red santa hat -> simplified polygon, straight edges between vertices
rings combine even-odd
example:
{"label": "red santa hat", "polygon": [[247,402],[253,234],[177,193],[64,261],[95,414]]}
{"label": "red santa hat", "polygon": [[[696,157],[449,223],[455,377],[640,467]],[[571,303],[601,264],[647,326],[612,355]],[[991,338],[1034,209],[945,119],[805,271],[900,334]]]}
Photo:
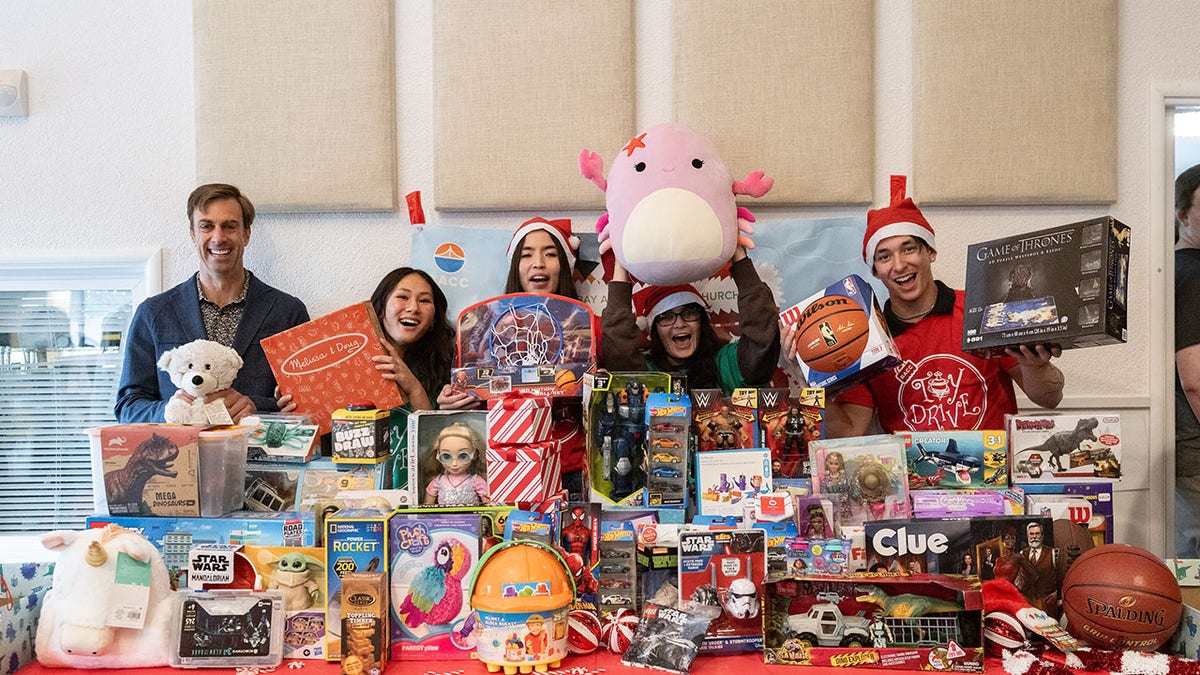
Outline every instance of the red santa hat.
{"label": "red santa hat", "polygon": [[574,268],[580,242],[579,238],[572,234],[570,219],[547,220],[538,216],[524,222],[515,232],[506,250],[506,259],[511,261],[517,247],[525,236],[535,231],[541,230],[546,232],[559,244],[566,254],[570,268]]}
{"label": "red santa hat", "polygon": [[931,248],[936,248],[934,230],[911,199],[905,197],[906,187],[906,177],[901,175],[891,175],[890,206],[868,211],[867,218],[867,226],[863,242],[863,260],[872,266],[875,250],[880,242],[888,237],[909,235],[921,239]]}
{"label": "red santa hat", "polygon": [[660,314],[693,303],[698,304],[707,310],[706,304],[694,286],[687,284],[670,286],[649,286],[639,291],[634,296],[634,306],[637,313],[652,322]]}

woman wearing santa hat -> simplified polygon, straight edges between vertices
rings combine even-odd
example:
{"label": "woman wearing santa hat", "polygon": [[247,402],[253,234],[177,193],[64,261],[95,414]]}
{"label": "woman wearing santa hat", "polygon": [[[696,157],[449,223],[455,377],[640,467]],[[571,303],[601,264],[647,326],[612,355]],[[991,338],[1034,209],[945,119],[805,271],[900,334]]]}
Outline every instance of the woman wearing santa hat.
{"label": "woman wearing santa hat", "polygon": [[577,300],[579,296],[574,286],[573,273],[580,241],[571,233],[571,221],[567,219],[547,220],[539,217],[528,220],[521,225],[514,234],[506,251],[506,257],[510,262],[509,272],[504,293],[524,292],[557,295]]}
{"label": "woman wearing santa hat", "polygon": [[[741,336],[739,340],[722,344],[712,327],[705,302],[692,285],[646,287],[633,296],[627,271],[615,260],[612,280],[608,286],[608,301],[602,315],[601,366],[610,370],[677,370],[687,375],[689,388],[720,388],[728,395],[737,387],[766,385],[774,373],[780,351],[780,332],[776,319],[779,311],[769,287],[761,281],[744,247],[738,245],[731,259],[730,272],[738,291],[738,309],[741,319]],[[649,350],[645,355],[638,348],[638,329],[632,309],[637,304],[637,312],[648,320]]]}

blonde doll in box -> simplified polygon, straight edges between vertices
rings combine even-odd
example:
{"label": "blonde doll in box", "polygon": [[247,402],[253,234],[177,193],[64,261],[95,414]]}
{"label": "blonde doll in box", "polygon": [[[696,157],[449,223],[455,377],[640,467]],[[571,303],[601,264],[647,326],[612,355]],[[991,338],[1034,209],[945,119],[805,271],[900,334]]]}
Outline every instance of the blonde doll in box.
{"label": "blonde doll in box", "polygon": [[443,428],[423,462],[423,475],[432,476],[426,488],[423,503],[427,505],[452,506],[472,506],[488,502],[487,485],[483,475],[486,469],[484,443],[479,434],[463,423],[453,423]]}

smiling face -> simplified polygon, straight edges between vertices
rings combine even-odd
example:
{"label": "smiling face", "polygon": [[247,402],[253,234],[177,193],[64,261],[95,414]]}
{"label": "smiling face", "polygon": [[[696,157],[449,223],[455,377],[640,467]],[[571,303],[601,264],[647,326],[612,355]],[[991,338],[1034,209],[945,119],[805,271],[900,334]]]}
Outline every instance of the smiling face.
{"label": "smiling face", "polygon": [[190,233],[200,259],[201,281],[210,281],[235,279],[244,272],[243,261],[244,250],[250,238],[250,229],[244,225],[242,209],[237,200],[230,198],[214,200],[193,212]]}
{"label": "smiling face", "polygon": [[402,278],[392,290],[388,297],[383,319],[383,327],[390,338],[403,352],[404,348],[417,342],[427,334],[432,325],[436,311],[433,290],[429,283],[420,275],[413,273]]}
{"label": "smiling face", "polygon": [[894,312],[902,316],[909,316],[931,308],[937,296],[931,264],[936,260],[936,252],[923,242],[908,234],[884,239],[877,246],[874,254],[872,270],[873,275],[884,283],[889,292]]}
{"label": "smiling face", "polygon": [[557,292],[561,266],[558,250],[550,234],[542,230],[535,230],[525,236],[518,253],[518,273],[521,287],[524,292],[553,294]]}
{"label": "smiling face", "polygon": [[679,308],[661,313],[654,318],[653,327],[672,365],[677,366],[691,357],[699,346],[701,319],[704,310],[699,304],[691,303]]}

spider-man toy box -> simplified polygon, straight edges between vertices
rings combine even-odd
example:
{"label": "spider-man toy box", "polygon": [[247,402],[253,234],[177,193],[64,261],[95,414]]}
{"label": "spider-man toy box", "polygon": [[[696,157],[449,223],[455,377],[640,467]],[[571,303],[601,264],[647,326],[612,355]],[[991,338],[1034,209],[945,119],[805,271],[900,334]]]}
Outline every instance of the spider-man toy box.
{"label": "spider-man toy box", "polygon": [[594,371],[596,359],[595,316],[586,304],[563,297],[514,292],[470,305],[459,314],[457,325],[457,367],[452,369],[451,384],[454,389],[484,399],[514,391],[524,391],[545,396],[578,396],[584,374]]}

